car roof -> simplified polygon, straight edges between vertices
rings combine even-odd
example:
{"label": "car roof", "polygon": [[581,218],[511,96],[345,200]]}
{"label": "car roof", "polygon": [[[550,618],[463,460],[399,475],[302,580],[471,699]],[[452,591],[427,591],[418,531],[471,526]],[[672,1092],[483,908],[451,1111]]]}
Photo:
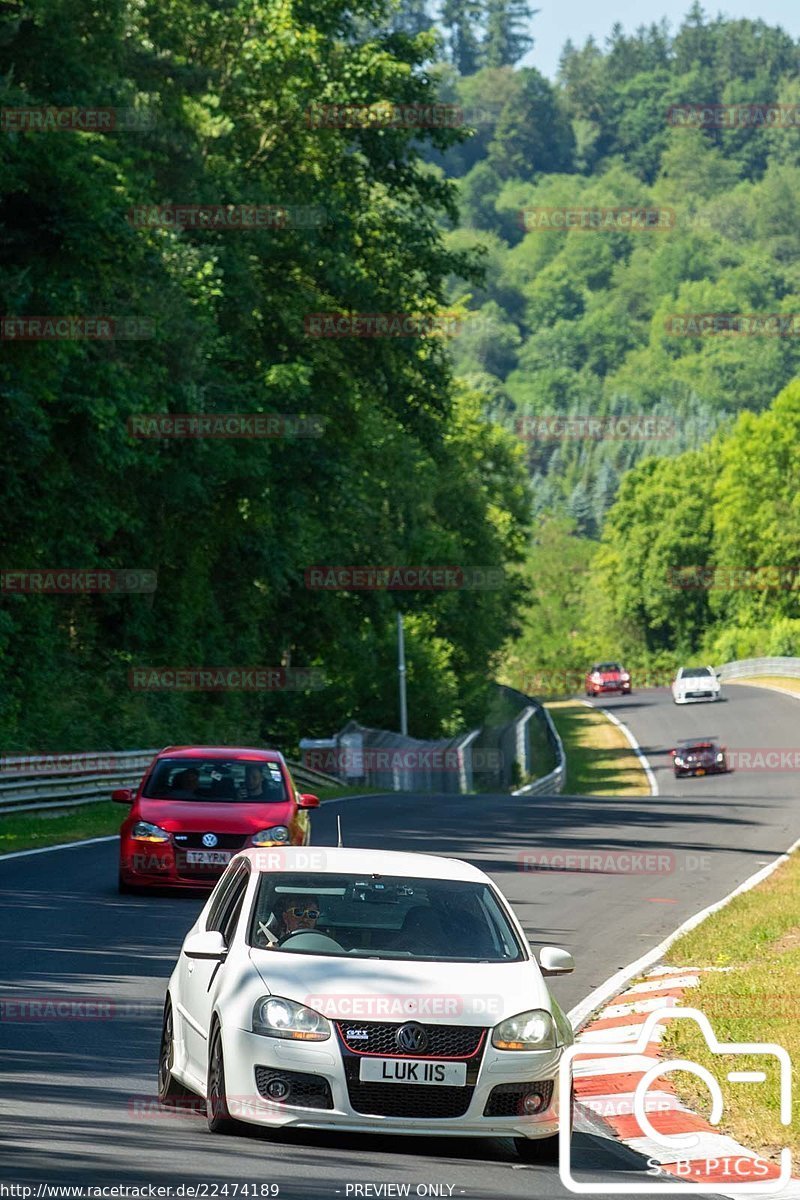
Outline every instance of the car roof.
{"label": "car roof", "polygon": [[[299,871],[310,874],[325,873],[356,873],[407,876],[422,878],[492,883],[489,877],[476,867],[462,860],[413,852],[382,851],[333,847],[281,847],[277,852],[280,857],[280,870]],[[257,866],[260,857],[262,861],[261,874],[276,870],[272,857],[277,851],[253,848],[240,852],[239,857],[246,857]]]}
{"label": "car roof", "polygon": [[254,759],[264,761],[283,762],[283,755],[278,751],[261,748],[222,746],[169,746],[159,752],[158,757],[183,758],[193,758],[197,757],[228,760],[232,758]]}

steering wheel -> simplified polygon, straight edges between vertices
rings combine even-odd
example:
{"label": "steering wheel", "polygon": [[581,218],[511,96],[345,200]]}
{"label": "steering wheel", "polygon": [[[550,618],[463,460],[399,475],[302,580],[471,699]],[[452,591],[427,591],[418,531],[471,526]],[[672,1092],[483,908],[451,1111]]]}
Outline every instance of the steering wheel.
{"label": "steering wheel", "polygon": [[297,929],[287,933],[278,940],[277,944],[280,948],[290,940],[301,935],[311,935],[316,939],[320,939],[326,944],[324,948],[332,948],[344,952],[344,948],[334,939],[321,931],[309,929]]}

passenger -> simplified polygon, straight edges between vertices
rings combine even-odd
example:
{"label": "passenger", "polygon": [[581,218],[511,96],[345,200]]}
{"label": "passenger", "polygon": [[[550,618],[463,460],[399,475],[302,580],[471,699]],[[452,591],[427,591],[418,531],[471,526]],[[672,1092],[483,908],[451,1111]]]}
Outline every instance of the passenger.
{"label": "passenger", "polygon": [[245,777],[245,785],[241,793],[242,799],[253,800],[261,799],[268,800],[273,800],[282,793],[282,785],[278,779],[265,778],[263,769],[258,763],[251,763],[246,766]]}

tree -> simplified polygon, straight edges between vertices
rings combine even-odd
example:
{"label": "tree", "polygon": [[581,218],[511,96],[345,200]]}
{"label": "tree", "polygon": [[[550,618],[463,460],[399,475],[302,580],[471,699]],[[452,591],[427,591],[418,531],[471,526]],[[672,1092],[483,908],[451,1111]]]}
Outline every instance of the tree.
{"label": "tree", "polygon": [[486,0],[485,32],[481,46],[481,60],[486,67],[497,68],[514,65],[534,46],[534,40],[527,32],[529,22],[539,10],[531,8],[527,0]]}

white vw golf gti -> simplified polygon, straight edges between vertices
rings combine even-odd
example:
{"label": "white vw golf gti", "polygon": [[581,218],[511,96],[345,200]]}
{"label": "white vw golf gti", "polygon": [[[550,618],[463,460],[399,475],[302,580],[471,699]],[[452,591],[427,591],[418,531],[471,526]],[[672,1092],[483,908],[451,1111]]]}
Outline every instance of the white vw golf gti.
{"label": "white vw golf gti", "polygon": [[514,1137],[521,1157],[535,1158],[556,1153],[560,1118],[571,1123],[572,1098],[559,1095],[558,1063],[573,1038],[572,1028],[542,978],[574,970],[571,954],[551,946],[541,949],[538,963],[510,906],[487,875],[465,862],[422,854],[302,847],[243,851],[232,860],[184,943],[166,995],[158,1084],[161,1103],[181,1103],[189,1093],[204,1097],[210,1130],[234,1133],[239,1120],[264,1125],[414,1134]]}

